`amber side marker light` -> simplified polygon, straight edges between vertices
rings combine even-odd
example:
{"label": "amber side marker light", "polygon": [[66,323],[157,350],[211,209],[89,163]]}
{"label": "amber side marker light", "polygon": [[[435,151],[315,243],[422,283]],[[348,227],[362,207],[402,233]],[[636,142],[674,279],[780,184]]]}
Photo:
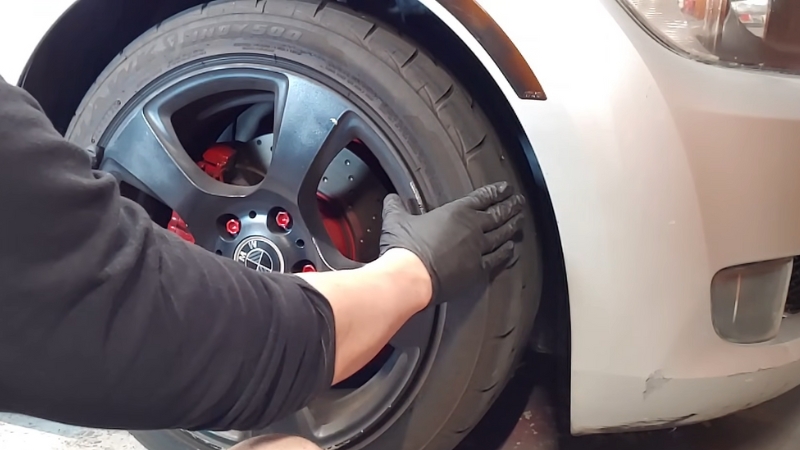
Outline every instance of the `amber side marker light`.
{"label": "amber side marker light", "polygon": [[438,0],[440,4],[462,23],[467,30],[476,38],[500,69],[520,99],[546,100],[546,95],[539,81],[523,56],[508,36],[480,5],[473,0]]}

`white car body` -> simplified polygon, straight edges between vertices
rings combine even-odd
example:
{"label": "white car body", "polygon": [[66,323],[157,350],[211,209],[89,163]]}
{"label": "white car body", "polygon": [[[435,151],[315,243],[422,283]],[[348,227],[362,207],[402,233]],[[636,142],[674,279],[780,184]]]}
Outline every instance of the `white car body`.
{"label": "white car body", "polygon": [[[712,326],[710,295],[711,278],[721,269],[740,264],[800,255],[800,77],[702,64],[676,54],[651,37],[618,4],[610,0],[482,0],[478,1],[518,47],[546,91],[547,101],[521,100],[490,56],[465,27],[436,0],[420,0],[463,39],[495,79],[516,112],[539,161],[552,200],[562,244],[568,282],[571,323],[571,421],[574,434],[681,425],[715,418],[769,400],[800,384],[800,334],[796,318],[785,319],[778,338],[758,345],[739,345],[722,340]],[[39,40],[74,0],[18,1],[4,0],[0,5],[0,76],[15,83]]]}

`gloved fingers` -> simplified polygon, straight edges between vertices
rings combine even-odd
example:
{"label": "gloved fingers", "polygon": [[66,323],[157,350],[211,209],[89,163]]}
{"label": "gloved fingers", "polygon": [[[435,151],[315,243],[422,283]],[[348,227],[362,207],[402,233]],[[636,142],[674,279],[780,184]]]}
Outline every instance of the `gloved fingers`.
{"label": "gloved fingers", "polygon": [[384,220],[392,214],[403,212],[404,213],[408,213],[408,212],[401,198],[396,194],[390,194],[385,197],[383,204],[382,216]]}
{"label": "gloved fingers", "polygon": [[513,194],[514,188],[506,182],[498,182],[481,187],[475,190],[459,201],[465,202],[470,208],[480,211],[485,210],[491,206],[508,198]]}
{"label": "gloved fingers", "polygon": [[484,236],[483,255],[494,251],[506,242],[512,240],[515,235],[522,230],[524,218],[524,214],[520,213],[513,217],[500,227],[485,234]]}
{"label": "gloved fingers", "polygon": [[498,228],[502,226],[512,218],[522,212],[523,207],[525,203],[525,198],[521,195],[517,194],[497,204],[493,205],[485,212],[480,213],[483,217],[481,225],[484,233]]}
{"label": "gloved fingers", "polygon": [[486,255],[482,258],[482,265],[484,270],[488,272],[493,277],[500,271],[505,268],[512,259],[514,255],[514,249],[515,245],[513,241],[505,241],[507,242],[493,252]]}

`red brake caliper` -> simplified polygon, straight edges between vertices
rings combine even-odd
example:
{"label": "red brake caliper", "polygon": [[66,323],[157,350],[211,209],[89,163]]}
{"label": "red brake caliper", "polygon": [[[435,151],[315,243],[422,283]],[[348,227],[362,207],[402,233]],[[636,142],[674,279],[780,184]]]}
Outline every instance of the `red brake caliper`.
{"label": "red brake caliper", "polygon": [[345,212],[335,207],[334,201],[330,199],[319,191],[317,194],[318,205],[323,220],[323,224],[334,246],[345,256],[351,259],[355,260],[357,255],[355,239],[355,234],[351,224],[347,219]]}
{"label": "red brake caliper", "polygon": [[[342,254],[352,259],[356,258],[355,237],[350,224],[343,215],[337,211],[333,211],[331,207],[332,201],[319,192],[317,196],[324,225],[333,243]],[[224,175],[231,167],[236,150],[225,144],[216,144],[204,152],[202,160],[198,162],[198,166],[207,174],[220,182],[224,182]],[[173,211],[167,229],[190,243],[196,243],[185,221],[179,216],[177,212]],[[313,266],[303,267],[303,271],[311,271]]]}
{"label": "red brake caliper", "polygon": [[[228,170],[235,154],[235,150],[229,146],[222,144],[216,144],[204,152],[202,161],[198,162],[198,166],[207,174],[220,182],[224,182],[224,175],[226,170]],[[174,210],[167,228],[170,232],[171,231],[188,242],[195,243],[195,239],[189,231],[186,223]]]}

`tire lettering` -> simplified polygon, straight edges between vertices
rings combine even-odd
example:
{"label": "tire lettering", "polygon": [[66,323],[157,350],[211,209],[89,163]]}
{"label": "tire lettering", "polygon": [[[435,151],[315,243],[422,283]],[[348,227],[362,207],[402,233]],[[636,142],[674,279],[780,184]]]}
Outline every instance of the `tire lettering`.
{"label": "tire lettering", "polygon": [[302,35],[301,31],[295,30],[287,30],[283,37],[287,39],[288,40],[295,41],[299,40]]}
{"label": "tire lettering", "polygon": [[157,53],[155,52],[161,53],[165,51],[168,47],[166,44],[168,43],[167,39],[168,38],[164,37],[160,39],[157,39],[153,44],[153,46],[150,52],[151,53]]}
{"label": "tire lettering", "polygon": [[230,24],[210,26],[184,31],[180,36],[176,35],[169,35],[157,41],[155,51],[160,52],[168,48],[173,49],[177,47],[182,47],[211,39],[225,37],[232,38],[267,35],[271,37],[282,39],[288,41],[299,41],[302,35],[301,31],[292,29],[288,29],[282,26],[262,24],[239,24]]}
{"label": "tire lettering", "polygon": [[177,35],[173,33],[171,33],[167,35],[162,39],[162,46],[171,50],[175,49],[177,45],[179,40]]}
{"label": "tire lettering", "polygon": [[204,28],[199,30],[198,35],[198,40],[202,41],[203,40],[214,37],[213,36],[214,27],[210,28]]}
{"label": "tire lettering", "polygon": [[280,37],[285,31],[284,27],[274,26],[269,29],[268,34],[271,36],[276,37]]}

